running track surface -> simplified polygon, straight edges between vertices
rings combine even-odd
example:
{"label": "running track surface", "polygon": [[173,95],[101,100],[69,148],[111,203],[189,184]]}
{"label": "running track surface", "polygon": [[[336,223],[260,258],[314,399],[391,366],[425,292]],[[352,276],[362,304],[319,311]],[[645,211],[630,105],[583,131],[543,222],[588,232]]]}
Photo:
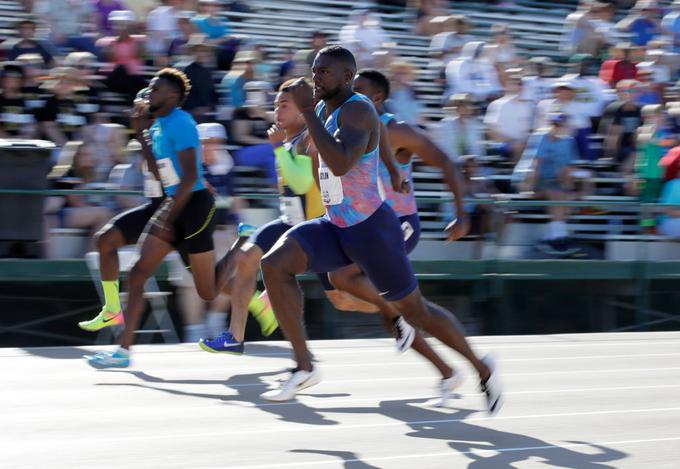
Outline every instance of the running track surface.
{"label": "running track surface", "polygon": [[470,339],[479,353],[494,352],[498,357],[505,386],[505,406],[496,418],[487,417],[477,382],[469,366],[441,345],[435,347],[467,376],[458,396],[444,410],[429,405],[437,378],[434,370],[412,351],[398,357],[390,340],[315,341],[311,345],[324,379],[321,384],[303,391],[296,402],[272,403],[261,400],[258,395],[282,377],[291,363],[286,342],[249,343],[244,357],[205,354],[192,344],[136,346],[131,369],[99,372],[88,367],[81,356],[95,348],[0,349],[0,467],[7,468],[358,468],[630,468],[680,468],[680,332],[477,337]]}

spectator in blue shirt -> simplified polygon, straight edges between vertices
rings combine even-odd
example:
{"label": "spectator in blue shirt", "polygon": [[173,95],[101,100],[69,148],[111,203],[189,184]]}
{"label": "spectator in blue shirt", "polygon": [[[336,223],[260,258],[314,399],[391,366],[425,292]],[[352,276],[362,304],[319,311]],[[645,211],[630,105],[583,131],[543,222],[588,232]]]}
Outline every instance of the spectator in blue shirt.
{"label": "spectator in blue shirt", "polygon": [[644,0],[637,3],[630,15],[622,20],[617,25],[617,29],[632,33],[631,42],[638,46],[646,46],[648,42],[654,39],[661,31],[661,26],[657,14],[657,10],[652,2]]}
{"label": "spectator in blue shirt", "polygon": [[239,41],[235,38],[230,37],[231,32],[231,28],[227,20],[219,16],[221,6],[219,0],[199,0],[198,7],[199,14],[191,20],[197,31],[205,35],[210,43],[216,47],[216,55],[218,68],[221,70],[227,70],[231,68],[231,65],[239,46]]}
{"label": "spectator in blue shirt", "polygon": [[680,0],[674,0],[671,5],[670,10],[662,19],[661,25],[665,33],[669,34],[672,40],[673,51],[677,53],[680,52]]}
{"label": "spectator in blue shirt", "polygon": [[[534,192],[538,198],[550,201],[564,201],[577,199],[577,193],[574,187],[574,163],[578,158],[578,150],[575,139],[572,137],[567,115],[563,113],[555,113],[548,116],[550,127],[536,131],[530,138],[523,155],[515,170],[515,176],[523,181],[523,188]],[[565,221],[569,213],[569,208],[562,206],[551,206],[546,209],[551,217],[546,236],[537,246],[540,250],[552,255],[567,255],[576,252],[568,243],[568,233]]]}

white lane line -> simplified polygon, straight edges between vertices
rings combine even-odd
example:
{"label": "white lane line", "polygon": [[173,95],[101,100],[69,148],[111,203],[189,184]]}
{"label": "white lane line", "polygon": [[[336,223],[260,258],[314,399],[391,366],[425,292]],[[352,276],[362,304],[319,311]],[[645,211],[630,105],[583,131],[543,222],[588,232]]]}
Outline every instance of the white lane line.
{"label": "white lane line", "polygon": [[[315,400],[312,396],[307,396],[304,392],[298,397],[310,399],[275,403],[257,403],[249,402],[248,398],[231,400],[229,398],[239,396],[225,395],[223,400],[216,404],[196,406],[172,406],[172,411],[185,413],[192,410],[215,409],[217,405],[223,403],[229,406],[248,409],[293,406],[312,406],[316,404],[323,404],[328,401]],[[42,408],[34,409],[38,415],[32,416],[26,413],[26,409],[17,409],[14,415],[10,409],[5,415],[7,422],[13,417],[18,418],[20,422],[32,421],[36,420],[41,421],[54,418],[65,417],[73,418],[81,410],[89,416],[104,415],[110,415],[110,409],[92,409],[87,407],[87,403],[83,403],[80,409],[69,409],[59,412],[45,412]],[[555,393],[564,394],[571,393],[625,391],[671,389],[680,388],[680,384],[675,385],[662,385],[615,387],[581,388],[542,390],[512,391],[505,391],[503,395],[551,394]],[[424,406],[429,408],[428,400],[437,400],[434,395],[418,397],[412,395],[392,396],[379,395],[370,397],[354,398],[350,396],[346,397],[336,397],[332,399],[333,404],[344,405],[368,402],[386,402],[406,400],[413,401],[421,401]],[[167,408],[146,406],[120,408],[116,410],[116,414],[167,413]],[[473,397],[477,398],[481,393],[469,390],[459,389],[456,394],[462,397],[454,397],[450,398],[450,404],[462,404],[466,398]],[[160,387],[153,387],[148,389],[162,392],[173,390]],[[312,407],[316,412],[324,412],[324,407]]]}
{"label": "white lane line", "polygon": [[[475,341],[475,337],[468,337],[473,346],[487,349],[501,351],[507,349],[532,349],[538,347],[596,347],[603,346],[607,347],[641,345],[680,345],[679,340],[664,340],[626,339],[618,340],[590,342],[573,340],[569,342],[544,342],[540,341],[527,343]],[[343,340],[346,344],[326,347],[318,345],[320,341],[310,341],[311,347],[325,354],[339,355],[356,353],[356,351],[379,351],[394,352],[394,347],[390,339],[379,338],[375,339],[376,345],[360,345],[354,344],[352,339]],[[162,346],[164,345],[148,346],[136,353],[146,355],[188,353],[206,353],[196,347],[186,344],[186,348],[179,349],[183,345]],[[45,358],[38,354],[34,354],[20,348],[14,348],[0,351],[0,358]],[[44,347],[39,350],[44,353],[52,349],[56,351],[72,349],[88,354],[98,350],[115,350],[115,346],[104,346],[98,347],[88,346],[86,347]],[[282,347],[291,348],[286,342],[268,342],[251,342],[253,347]],[[250,356],[265,357],[291,356],[291,352],[258,353]],[[431,346],[449,348],[433,339],[428,337],[428,342]],[[246,356],[248,352],[248,343],[246,343]],[[171,346],[170,350],[163,348]]]}
{"label": "white lane line", "polygon": [[[295,463],[283,463],[259,465],[239,466],[234,467],[231,469],[258,469],[311,466],[335,464],[333,465],[352,463],[357,462],[370,463],[382,461],[399,460],[419,458],[446,457],[464,456],[469,454],[480,455],[487,455],[492,456],[498,453],[520,452],[527,451],[540,451],[558,449],[569,449],[583,447],[624,445],[679,441],[680,437],[674,437],[647,439],[609,441],[590,443],[573,443],[535,446],[531,447],[515,447],[471,450],[458,452],[454,451],[418,454],[411,454],[390,456],[368,457],[363,458],[308,461],[303,461]],[[209,469],[208,467],[200,466],[204,469]],[[585,459],[589,456],[583,455]]]}
{"label": "white lane line", "polygon": [[75,439],[68,435],[63,438],[59,435],[51,435],[48,441],[39,442],[41,447],[52,446],[76,445],[80,447],[90,444],[97,444],[121,442],[146,441],[193,438],[207,438],[275,433],[301,433],[310,432],[315,433],[339,430],[351,430],[373,428],[382,428],[399,426],[426,425],[449,423],[467,423],[475,421],[510,420],[581,417],[588,416],[645,413],[657,413],[680,412],[680,407],[670,407],[666,408],[636,409],[626,409],[603,411],[522,415],[508,416],[498,415],[493,417],[488,415],[477,417],[414,421],[402,421],[383,423],[326,425],[322,426],[298,423],[296,427],[291,428],[290,425],[270,425],[265,429],[257,429],[249,430],[237,429],[224,431],[216,430],[208,432],[176,433],[165,433],[133,435],[89,435]]}

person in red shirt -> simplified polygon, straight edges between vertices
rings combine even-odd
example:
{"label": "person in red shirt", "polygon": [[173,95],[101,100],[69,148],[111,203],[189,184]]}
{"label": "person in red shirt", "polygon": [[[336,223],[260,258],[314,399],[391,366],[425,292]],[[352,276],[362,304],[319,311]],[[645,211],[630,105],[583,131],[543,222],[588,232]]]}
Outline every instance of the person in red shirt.
{"label": "person in red shirt", "polygon": [[635,48],[629,43],[621,43],[616,46],[615,51],[616,57],[605,61],[602,65],[600,71],[600,79],[609,84],[610,87],[615,88],[618,82],[625,79],[637,79],[637,67],[635,63],[629,60]]}

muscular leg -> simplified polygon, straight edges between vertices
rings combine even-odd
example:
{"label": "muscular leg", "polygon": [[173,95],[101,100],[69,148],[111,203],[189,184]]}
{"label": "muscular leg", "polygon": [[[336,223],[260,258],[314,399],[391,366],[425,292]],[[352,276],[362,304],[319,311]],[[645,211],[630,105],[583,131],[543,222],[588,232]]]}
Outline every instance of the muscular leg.
{"label": "muscular leg", "polygon": [[427,332],[462,355],[474,366],[483,382],[490,376],[490,370],[485,364],[481,362],[471,348],[464,335],[462,326],[457,320],[453,314],[440,306],[434,304],[422,297],[419,288],[415,290],[404,298],[393,303],[397,310],[401,312],[410,324]]}
{"label": "muscular leg", "polygon": [[[399,312],[390,303],[386,301],[380,296],[378,291],[357,265],[352,265],[330,273],[331,283],[337,288],[349,293],[362,301],[373,305],[383,315],[383,324],[388,332],[392,333],[393,320],[399,316]],[[420,332],[416,330],[416,335],[411,347],[417,352],[433,364],[445,379],[451,377],[453,373],[452,368],[444,362],[442,358],[429,346]],[[331,291],[327,293],[335,293]]]}
{"label": "muscular leg", "polygon": [[117,250],[126,244],[125,240],[121,231],[114,225],[107,225],[95,235],[95,241],[99,255],[99,263],[101,280],[106,281],[115,281],[119,280],[120,272],[118,254]]}
{"label": "muscular leg", "polygon": [[257,273],[259,269],[259,264],[264,254],[260,248],[256,245],[251,243],[246,243],[240,249],[236,255],[236,276],[234,277],[232,293],[232,306],[229,329],[233,337],[240,342],[244,341],[245,330],[248,314],[248,310],[249,304],[256,290],[256,285]]}
{"label": "muscular leg", "polygon": [[149,234],[144,239],[141,247],[139,260],[137,261],[130,272],[129,279],[129,293],[125,327],[120,337],[120,343],[123,348],[129,349],[134,340],[134,332],[139,326],[146,304],[144,297],[144,286],[148,278],[152,275],[163,260],[174,249],[174,247],[161,239]]}
{"label": "muscular leg", "polygon": [[298,273],[303,273],[307,267],[307,255],[298,242],[290,236],[286,236],[275,245],[262,259],[261,266],[266,286],[272,306],[280,326],[286,337],[292,344],[298,369],[308,371],[313,369],[309,351],[307,347],[304,329],[301,320],[303,309],[303,296],[295,277]]}

